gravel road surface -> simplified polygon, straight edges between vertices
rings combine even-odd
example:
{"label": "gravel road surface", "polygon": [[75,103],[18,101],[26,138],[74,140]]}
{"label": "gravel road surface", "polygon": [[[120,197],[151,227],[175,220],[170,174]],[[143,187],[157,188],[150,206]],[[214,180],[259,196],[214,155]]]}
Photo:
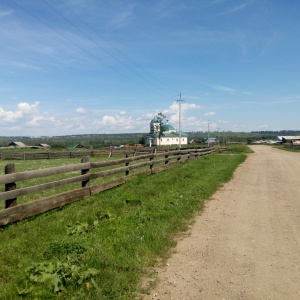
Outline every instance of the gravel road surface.
{"label": "gravel road surface", "polygon": [[160,282],[150,294],[145,296],[145,300],[153,299],[158,300],[172,299],[179,300],[198,299],[210,300],[219,299],[223,300],[240,299],[300,300],[300,153],[288,152],[261,145],[251,146],[255,153],[249,155],[245,162],[238,167],[232,180],[224,185],[206,204],[204,212],[197,216],[194,223],[190,229],[189,235],[179,240],[174,252],[164,267],[157,269]]}

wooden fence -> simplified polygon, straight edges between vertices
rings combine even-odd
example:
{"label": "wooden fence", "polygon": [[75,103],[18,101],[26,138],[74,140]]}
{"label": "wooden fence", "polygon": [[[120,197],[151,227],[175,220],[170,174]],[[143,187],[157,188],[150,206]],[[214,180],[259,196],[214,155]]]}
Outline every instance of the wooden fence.
{"label": "wooden fence", "polygon": [[[147,148],[130,148],[132,149],[124,148],[118,149],[110,148],[112,149],[94,150],[82,150],[60,151],[44,151],[34,150],[25,152],[21,151],[15,152],[17,151],[4,151],[0,152],[0,160],[27,160],[46,159],[69,158],[75,158],[87,156],[94,157],[104,157],[123,156],[128,155],[133,156],[152,153],[153,151],[158,152],[164,152],[164,149],[155,148],[154,150]],[[183,151],[189,148],[181,148]]]}
{"label": "wooden fence", "polygon": [[[74,158],[86,156],[95,157],[108,157],[114,156],[125,155],[125,153],[130,151],[121,150],[107,149],[105,150],[82,150],[76,151],[78,150],[68,151],[38,151],[34,150],[25,152],[18,152],[14,151],[8,152],[9,151],[4,152],[0,152],[0,160],[25,160],[46,159],[69,158]],[[130,152],[134,153],[135,151],[134,149]]]}
{"label": "wooden fence", "polygon": [[300,144],[286,143],[282,145],[284,146],[282,147],[289,148],[297,150],[300,150]]}
{"label": "wooden fence", "polygon": [[[14,169],[14,164],[8,164],[5,168],[5,175],[0,175],[0,185],[5,185],[5,191],[0,193],[0,201],[5,201],[5,209],[0,210],[0,226],[37,214],[68,204],[81,199],[86,198],[113,187],[124,183],[126,179],[135,176],[142,174],[153,174],[164,170],[179,163],[184,162],[190,159],[213,153],[216,150],[212,147],[207,148],[178,150],[165,150],[165,152],[139,155],[130,157],[127,154],[125,158],[108,161],[96,162],[89,162],[88,157],[84,157],[81,163],[70,165],[16,173]],[[59,187],[74,183],[81,183],[81,187],[77,188],[61,193],[35,200],[22,204],[17,204],[18,197]],[[46,179],[47,176],[62,174],[68,174],[72,174],[64,179],[52,181],[36,185],[29,186],[17,189],[17,182],[30,180],[38,178]],[[106,182],[97,183],[92,185],[92,180],[108,178]],[[109,177],[116,174],[119,174],[118,179]],[[80,171],[80,175],[73,176],[75,171]]]}

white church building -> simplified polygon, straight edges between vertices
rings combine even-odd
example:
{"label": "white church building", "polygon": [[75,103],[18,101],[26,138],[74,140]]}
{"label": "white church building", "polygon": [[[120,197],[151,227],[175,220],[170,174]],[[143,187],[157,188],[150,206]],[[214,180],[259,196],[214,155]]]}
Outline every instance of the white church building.
{"label": "white church building", "polygon": [[[180,145],[178,144],[184,145],[188,144],[188,134],[184,132],[181,131],[181,133],[171,125],[167,124],[168,123],[162,124],[157,117],[156,117],[151,120],[150,125],[150,132],[145,138],[145,146],[157,146],[176,145]],[[180,141],[180,137],[181,139],[181,144]]]}

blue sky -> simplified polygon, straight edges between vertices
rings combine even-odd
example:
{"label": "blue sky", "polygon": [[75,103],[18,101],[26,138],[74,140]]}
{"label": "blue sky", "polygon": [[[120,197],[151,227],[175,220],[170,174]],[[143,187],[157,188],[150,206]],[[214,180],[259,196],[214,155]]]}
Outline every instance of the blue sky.
{"label": "blue sky", "polygon": [[299,130],[300,103],[299,79],[300,61],[300,1],[294,0],[143,0],[0,0],[0,136],[12,136],[21,135],[32,136],[107,133],[118,133],[149,132],[149,123],[156,113],[163,112],[171,125],[178,129],[178,97],[182,94],[182,131],[206,131],[209,121],[211,130],[229,131],[286,130]]}

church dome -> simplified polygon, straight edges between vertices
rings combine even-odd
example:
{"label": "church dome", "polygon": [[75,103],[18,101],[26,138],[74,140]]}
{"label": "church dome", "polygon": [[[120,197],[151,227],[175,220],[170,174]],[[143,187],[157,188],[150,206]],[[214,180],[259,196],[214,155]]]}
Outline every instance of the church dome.
{"label": "church dome", "polygon": [[168,124],[164,124],[162,127],[162,130],[165,131],[176,131],[176,130],[172,125]]}

